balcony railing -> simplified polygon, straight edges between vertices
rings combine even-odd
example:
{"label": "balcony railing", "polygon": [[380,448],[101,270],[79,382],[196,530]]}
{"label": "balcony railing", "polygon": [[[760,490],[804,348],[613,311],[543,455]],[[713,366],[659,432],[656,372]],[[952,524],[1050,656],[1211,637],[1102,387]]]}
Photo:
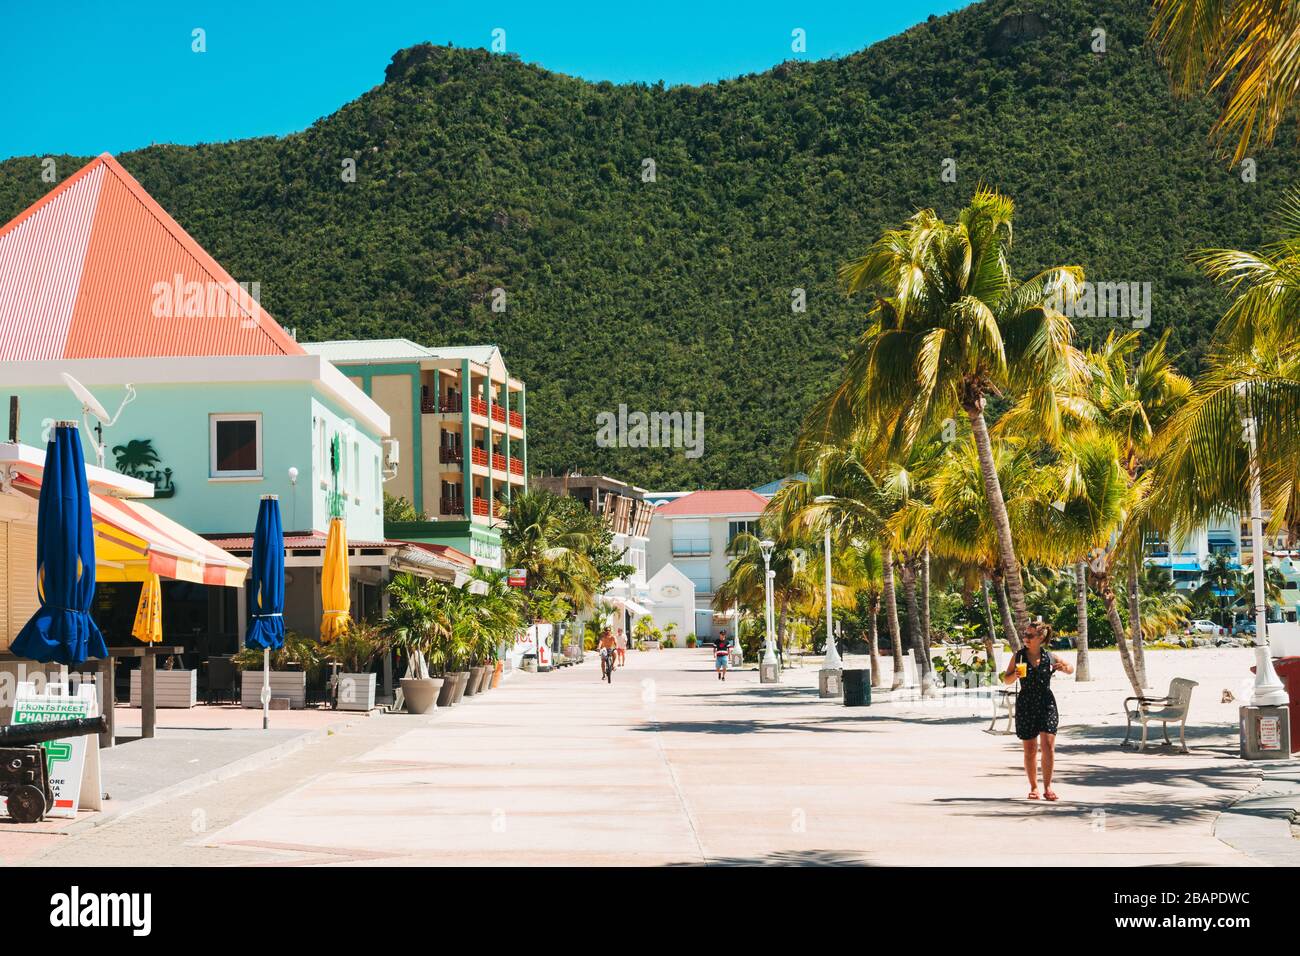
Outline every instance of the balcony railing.
{"label": "balcony railing", "polygon": [[439,456],[439,462],[445,464],[452,463],[459,464],[463,463],[463,453],[461,449],[446,447],[440,447]]}
{"label": "balcony railing", "polygon": [[473,447],[471,460],[473,464],[487,466],[489,461],[487,452],[484,448]]}
{"label": "balcony railing", "polygon": [[503,406],[497,404],[493,404],[491,410],[491,416],[493,420],[503,423],[506,423],[507,419],[506,412]]}
{"label": "balcony railing", "polygon": [[492,466],[494,470],[507,471],[507,460],[504,454],[494,452],[492,456]]}
{"label": "balcony railing", "polygon": [[439,401],[432,398],[422,398],[421,403],[421,410],[423,414],[446,413],[458,413],[463,409],[459,397],[447,397]]}
{"label": "balcony railing", "polygon": [[443,497],[440,502],[440,512],[445,515],[464,515],[464,503],[461,499]]}
{"label": "balcony railing", "polygon": [[477,516],[488,516],[490,510],[487,500],[480,497],[473,498],[473,514]]}
{"label": "balcony railing", "polygon": [[486,401],[480,398],[474,397],[470,397],[470,410],[472,414],[488,417],[488,410]]}
{"label": "balcony railing", "polygon": [[517,411],[511,410],[509,413],[509,423],[511,427],[522,429],[524,426],[523,415]]}
{"label": "balcony railing", "polygon": [[511,458],[510,461],[509,469],[512,474],[523,476],[524,474],[524,470],[522,460],[518,458]]}
{"label": "balcony railing", "polygon": [[675,557],[707,555],[711,553],[711,541],[707,538],[674,538],[672,542],[672,552]]}

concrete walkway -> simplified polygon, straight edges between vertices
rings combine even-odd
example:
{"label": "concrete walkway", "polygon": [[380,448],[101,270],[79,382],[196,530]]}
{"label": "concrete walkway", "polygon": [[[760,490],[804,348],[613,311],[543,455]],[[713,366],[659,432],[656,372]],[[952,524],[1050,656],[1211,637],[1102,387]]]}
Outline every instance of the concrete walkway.
{"label": "concrete walkway", "polygon": [[633,653],[611,686],[600,683],[595,661],[548,675],[516,674],[499,689],[431,718],[373,717],[274,763],[67,840],[34,859],[38,864],[107,863],[233,864],[280,863],[339,865],[856,863],[907,865],[1247,865],[1280,860],[1231,846],[1213,834],[1221,811],[1259,786],[1262,769],[1235,757],[1234,705],[1219,703],[1221,691],[1249,664],[1247,652],[1180,652],[1149,655],[1153,684],[1161,687],[1174,672],[1202,680],[1193,703],[1192,753],[1121,751],[1123,689],[1114,655],[1094,654],[1101,680],[1085,685],[1057,682],[1062,712],[1055,804],[1027,801],[1017,740],[988,734],[988,699],[956,694],[935,703],[882,693],[868,709],[816,700],[814,668],[787,669],[783,685],[760,685],[752,669],[718,683],[705,650]]}

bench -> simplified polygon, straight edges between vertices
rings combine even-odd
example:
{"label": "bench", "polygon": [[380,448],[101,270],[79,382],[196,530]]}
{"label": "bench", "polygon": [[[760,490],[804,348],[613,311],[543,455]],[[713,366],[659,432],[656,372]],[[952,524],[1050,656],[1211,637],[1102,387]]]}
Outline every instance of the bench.
{"label": "bench", "polygon": [[1147,743],[1147,727],[1150,722],[1161,722],[1166,745],[1172,745],[1168,732],[1168,724],[1176,721],[1180,726],[1180,744],[1184,753],[1188,752],[1185,740],[1185,728],[1192,690],[1199,683],[1182,677],[1171,680],[1167,696],[1158,698],[1144,697],[1130,697],[1125,699],[1124,706],[1128,723],[1125,738],[1121,746],[1127,746],[1135,719],[1140,723],[1142,731],[1140,749],[1145,750]]}

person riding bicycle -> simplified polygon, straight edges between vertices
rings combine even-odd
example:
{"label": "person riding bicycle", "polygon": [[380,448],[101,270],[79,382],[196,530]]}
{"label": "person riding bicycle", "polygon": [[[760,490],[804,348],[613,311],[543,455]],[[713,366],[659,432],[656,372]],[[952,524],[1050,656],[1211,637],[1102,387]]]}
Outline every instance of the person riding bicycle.
{"label": "person riding bicycle", "polygon": [[715,669],[719,680],[725,681],[730,653],[730,645],[726,631],[720,631],[715,647]]}
{"label": "person riding bicycle", "polygon": [[609,629],[605,628],[601,633],[597,648],[600,654],[601,666],[601,679],[612,683],[612,675],[617,649],[615,640]]}

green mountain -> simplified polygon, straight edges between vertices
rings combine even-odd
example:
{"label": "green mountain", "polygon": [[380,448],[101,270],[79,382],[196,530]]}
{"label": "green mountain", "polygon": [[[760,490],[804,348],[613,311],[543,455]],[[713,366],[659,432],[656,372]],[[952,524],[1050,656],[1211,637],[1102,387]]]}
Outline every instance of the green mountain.
{"label": "green mountain", "polygon": [[[952,216],[982,180],[1010,193],[1018,204],[1016,270],[1024,277],[1045,264],[1079,263],[1094,282],[1152,283],[1151,334],[1170,326],[1185,367],[1194,368],[1225,299],[1185,262],[1188,251],[1208,245],[1250,247],[1267,235],[1268,212],[1298,166],[1293,132],[1258,158],[1258,182],[1249,183],[1207,148],[1208,105],[1175,102],[1145,40],[1148,16],[1145,0],[988,0],[838,60],[785,63],[768,72],[704,87],[592,84],[487,52],[421,45],[395,54],[382,84],[299,134],[193,147],[155,146],[118,157],[152,194],[239,279],[260,281],[263,303],[301,338],[406,336],[430,344],[498,343],[513,372],[527,381],[532,468],[601,470],[652,487],[731,487],[757,484],[783,473],[781,458],[806,407],[827,386],[863,322],[864,305],[844,297],[834,271],[885,229],[925,205]],[[633,411],[704,411],[704,455],[688,460],[681,449],[597,448],[595,416],[625,403]],[[37,159],[0,163],[0,222],[43,194]],[[1080,332],[1094,337],[1130,320],[1079,318]],[[796,288],[806,289],[807,312],[790,308]],[[505,289],[505,312],[492,311],[495,288]],[[343,160],[355,160],[356,182],[344,182]],[[955,161],[956,183],[943,179],[948,159]],[[60,157],[62,176],[83,160]],[[655,182],[643,181],[647,158],[654,162]],[[1093,52],[1100,28],[1106,52]]]}

